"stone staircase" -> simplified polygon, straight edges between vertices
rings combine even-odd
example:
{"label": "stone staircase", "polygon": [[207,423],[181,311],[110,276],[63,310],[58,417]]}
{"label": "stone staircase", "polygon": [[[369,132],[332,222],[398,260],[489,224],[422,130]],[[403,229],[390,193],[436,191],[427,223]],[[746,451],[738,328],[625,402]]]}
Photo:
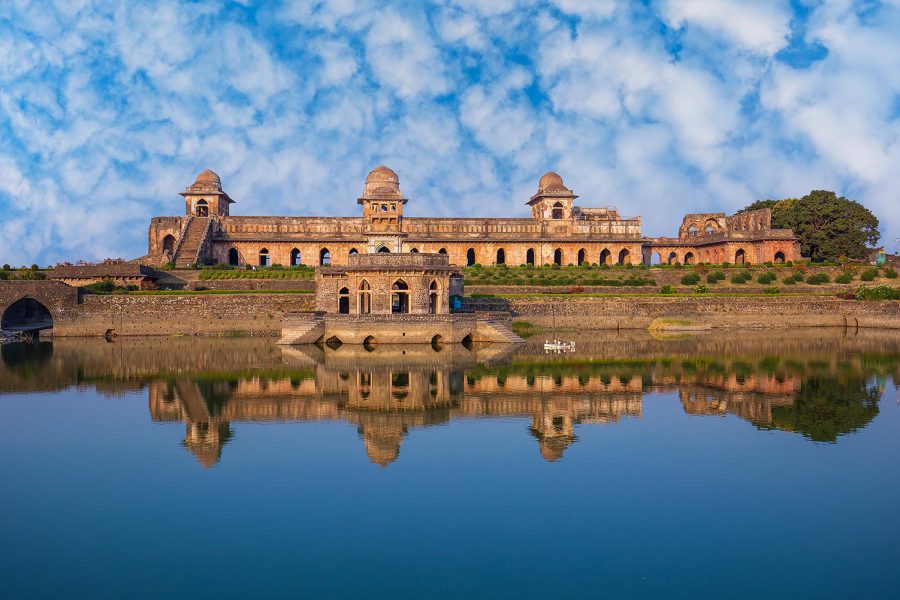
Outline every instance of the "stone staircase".
{"label": "stone staircase", "polygon": [[516,334],[511,328],[510,324],[511,322],[508,317],[500,316],[478,315],[477,320],[476,341],[481,342],[504,343],[523,343],[525,340]]}
{"label": "stone staircase", "polygon": [[176,251],[174,259],[175,266],[181,268],[187,267],[197,262],[199,252],[209,220],[208,218],[203,218],[193,217],[188,224]]}
{"label": "stone staircase", "polygon": [[323,314],[317,313],[287,313],[283,316],[282,327],[282,336],[277,344],[286,345],[311,344],[315,343],[321,339],[325,332],[325,319]]}

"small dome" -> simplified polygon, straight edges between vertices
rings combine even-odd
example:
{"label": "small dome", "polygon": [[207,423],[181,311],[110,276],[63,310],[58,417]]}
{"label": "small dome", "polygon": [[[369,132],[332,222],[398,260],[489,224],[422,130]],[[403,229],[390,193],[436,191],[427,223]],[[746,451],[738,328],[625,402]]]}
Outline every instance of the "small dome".
{"label": "small dome", "polygon": [[400,196],[399,183],[399,178],[393,170],[383,165],[379,165],[369,173],[366,179],[364,191],[364,195],[368,197],[375,196]]}
{"label": "small dome", "polygon": [[195,181],[196,184],[204,183],[217,185],[221,185],[221,181],[219,176],[216,173],[209,169],[206,169],[198,175]]}
{"label": "small dome", "polygon": [[550,191],[568,191],[564,184],[560,175],[552,171],[545,173],[540,179],[539,184],[539,192]]}

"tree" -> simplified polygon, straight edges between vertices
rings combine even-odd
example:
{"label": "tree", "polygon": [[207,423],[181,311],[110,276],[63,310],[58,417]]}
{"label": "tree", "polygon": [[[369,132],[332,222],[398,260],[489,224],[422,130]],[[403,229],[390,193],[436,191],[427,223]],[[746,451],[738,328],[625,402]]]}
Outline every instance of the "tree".
{"label": "tree", "polygon": [[842,256],[863,260],[867,255],[867,248],[876,244],[880,237],[878,229],[879,222],[873,213],[858,202],[837,196],[833,191],[815,190],[800,199],[792,198],[781,200],[762,200],[754,202],[740,212],[765,208],[772,209],[772,225],[776,228],[792,229],[799,239],[801,247],[801,254],[810,258],[814,261],[835,260]]}
{"label": "tree", "polygon": [[781,430],[798,432],[814,441],[835,442],[839,436],[852,432],[866,426],[879,412],[878,404],[882,393],[876,388],[869,388],[865,379],[852,379],[845,381],[832,377],[806,379],[791,406],[773,406],[772,411],[773,426]]}

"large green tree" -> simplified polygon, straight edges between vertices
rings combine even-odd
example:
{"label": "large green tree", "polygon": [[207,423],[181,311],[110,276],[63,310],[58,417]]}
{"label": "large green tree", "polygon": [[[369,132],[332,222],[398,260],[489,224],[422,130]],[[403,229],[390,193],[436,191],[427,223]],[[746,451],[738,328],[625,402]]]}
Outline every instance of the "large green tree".
{"label": "large green tree", "polygon": [[875,215],[860,203],[837,195],[833,191],[815,190],[800,198],[755,201],[740,212],[771,207],[773,227],[792,229],[800,241],[802,255],[808,257],[814,261],[833,260],[843,257],[862,259],[867,256],[867,248],[875,245],[881,236],[878,230],[879,222]]}

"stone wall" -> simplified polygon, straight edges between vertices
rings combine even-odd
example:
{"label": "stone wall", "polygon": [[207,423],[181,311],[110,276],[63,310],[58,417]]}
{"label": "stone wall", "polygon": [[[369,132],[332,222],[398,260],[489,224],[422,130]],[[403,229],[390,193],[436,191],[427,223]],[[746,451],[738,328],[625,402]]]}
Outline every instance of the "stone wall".
{"label": "stone wall", "polygon": [[53,336],[101,336],[110,331],[115,335],[225,335],[229,334],[270,335],[280,334],[283,313],[313,309],[312,294],[230,294],[226,295],[84,295],[78,308],[58,320],[54,314]]}

